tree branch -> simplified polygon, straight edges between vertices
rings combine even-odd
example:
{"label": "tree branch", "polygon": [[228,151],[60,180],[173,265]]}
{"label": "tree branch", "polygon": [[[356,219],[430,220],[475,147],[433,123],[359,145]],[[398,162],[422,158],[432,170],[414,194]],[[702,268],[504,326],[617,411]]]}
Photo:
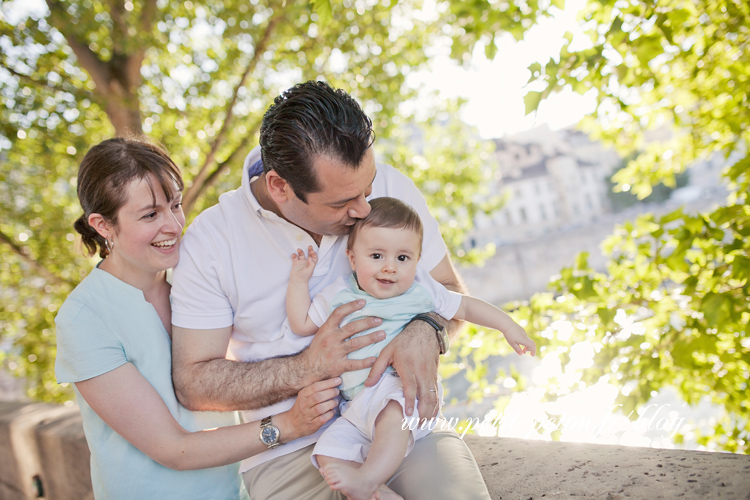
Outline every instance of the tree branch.
{"label": "tree branch", "polygon": [[[231,101],[226,108],[224,121],[221,129],[212,143],[203,165],[198,173],[193,179],[193,184],[185,193],[183,204],[189,210],[195,203],[199,194],[204,191],[203,184],[207,182],[208,178],[214,175],[223,168],[220,164],[215,171],[209,175],[208,171],[210,166],[214,162],[217,151],[224,141],[230,129],[234,114],[234,108],[238,99],[240,89],[244,87],[246,80],[255,68],[267,45],[273,31],[284,15],[277,15],[270,20],[263,34],[256,44],[253,56],[249,61],[240,80],[234,90]],[[236,151],[230,155],[231,159]]]}
{"label": "tree branch", "polygon": [[154,21],[157,11],[157,0],[146,0],[143,5],[140,18],[140,32],[142,36],[138,37],[140,42],[138,50],[128,59],[128,66],[126,69],[128,80],[133,86],[139,86],[142,78],[141,71],[141,67],[148,47],[147,43],[150,39]]}
{"label": "tree branch", "polygon": [[54,85],[48,82],[40,81],[35,79],[29,75],[16,71],[5,64],[4,69],[13,75],[26,82],[32,85],[40,87],[44,87],[52,91],[59,92],[64,92],[72,94],[82,98],[93,100],[97,98],[91,93],[83,89],[74,87],[70,89]]}
{"label": "tree branch", "polygon": [[128,27],[125,19],[127,15],[122,0],[109,0],[110,10],[110,17],[112,21],[112,27],[111,36],[113,44],[113,54],[126,54],[127,50],[126,50],[128,38]]}
{"label": "tree branch", "polygon": [[109,97],[109,93],[108,76],[109,72],[105,63],[99,59],[97,55],[83,42],[77,39],[73,34],[69,33],[66,29],[74,25],[72,21],[63,7],[57,0],[45,0],[51,13],[50,21],[55,27],[63,35],[76,56],[80,65],[88,72],[95,84],[95,93],[104,97]]}
{"label": "tree branch", "polygon": [[141,11],[141,31],[145,33],[151,31],[156,14],[157,10],[157,0],[146,0]]}
{"label": "tree branch", "polygon": [[28,264],[40,275],[53,283],[74,286],[74,283],[73,283],[53,274],[35,259],[30,254],[26,249],[18,246],[11,238],[1,231],[0,232],[0,241],[8,245],[22,260]]}
{"label": "tree branch", "polygon": [[220,174],[221,174],[236,161],[238,156],[241,157],[248,152],[249,146],[254,139],[256,134],[263,120],[259,118],[253,126],[243,138],[240,143],[228,157],[223,162],[219,163],[214,171],[210,173],[200,185],[194,183],[189,190],[195,193],[189,204],[185,202],[183,197],[183,207],[186,214],[191,212],[198,198],[205,190],[208,187],[214,183]]}

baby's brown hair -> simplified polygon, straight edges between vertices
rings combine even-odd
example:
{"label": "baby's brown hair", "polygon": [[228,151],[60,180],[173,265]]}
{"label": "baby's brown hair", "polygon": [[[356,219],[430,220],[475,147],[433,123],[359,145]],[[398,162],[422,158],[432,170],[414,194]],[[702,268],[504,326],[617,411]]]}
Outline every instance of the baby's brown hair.
{"label": "baby's brown hair", "polygon": [[371,211],[367,217],[359,220],[354,224],[347,243],[347,248],[350,252],[358,234],[363,228],[372,227],[377,227],[397,229],[405,229],[413,231],[419,235],[420,245],[420,254],[424,230],[419,214],[409,205],[395,198],[387,197],[373,199],[370,203]]}

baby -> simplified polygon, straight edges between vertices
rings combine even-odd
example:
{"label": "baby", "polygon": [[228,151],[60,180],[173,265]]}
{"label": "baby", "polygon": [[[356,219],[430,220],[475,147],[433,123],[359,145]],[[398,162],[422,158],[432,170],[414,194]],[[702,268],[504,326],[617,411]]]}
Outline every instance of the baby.
{"label": "baby", "polygon": [[[350,359],[363,359],[377,355],[419,313],[434,312],[445,318],[464,320],[501,331],[518,355],[528,352],[535,356],[536,346],[523,329],[501,310],[479,299],[449,291],[427,273],[417,268],[422,246],[423,230],[421,220],[413,208],[397,199],[384,197],[371,200],[371,214],[356,222],[348,239],[347,254],[354,273],[339,279],[324,289],[311,300],[308,287],[318,256],[309,246],[307,258],[301,249],[294,255],[286,302],[291,331],[300,336],[312,336],[337,306],[363,298],[367,305],[344,319],[344,323],[370,316],[383,318],[382,325],[357,335],[384,329],[387,338],[350,354]],[[341,406],[342,417],[335,421],[321,436],[313,452],[312,459],[332,489],[340,491],[351,500],[370,500],[378,491],[380,500],[402,498],[385,485],[414,446],[414,442],[430,432],[430,428],[413,430],[405,422],[403,386],[393,368],[388,371],[373,388],[363,387],[370,369],[342,373],[341,393],[345,400]],[[442,387],[438,386],[438,401],[442,401]],[[418,419],[416,408],[412,418]]]}

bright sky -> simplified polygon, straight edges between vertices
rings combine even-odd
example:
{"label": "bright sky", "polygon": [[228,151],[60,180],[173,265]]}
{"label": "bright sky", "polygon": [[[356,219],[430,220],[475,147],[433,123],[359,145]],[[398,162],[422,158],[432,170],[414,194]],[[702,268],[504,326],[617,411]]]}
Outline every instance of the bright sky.
{"label": "bright sky", "polygon": [[[423,86],[423,101],[426,105],[431,91],[437,91],[442,98],[463,97],[468,100],[461,118],[467,123],[477,127],[482,138],[497,138],[544,124],[555,130],[575,124],[586,114],[594,110],[595,98],[593,91],[582,97],[569,89],[553,96],[542,102],[537,112],[526,116],[523,97],[528,90],[539,90],[526,87],[530,74],[527,67],[534,62],[544,63],[552,56],[558,53],[566,30],[575,33],[574,43],[586,43],[577,27],[576,16],[586,0],[566,0],[567,8],[552,19],[543,21],[529,31],[524,41],[516,42],[509,34],[498,39],[498,53],[493,61],[486,60],[483,47],[476,47],[471,64],[467,67],[461,67],[447,56],[449,47],[435,47],[425,49],[436,54],[430,69],[415,73],[409,76],[407,83],[413,86]],[[15,0],[5,12],[21,17],[30,12],[44,10],[46,6],[42,0]]]}
{"label": "bright sky", "polygon": [[532,28],[522,42],[516,42],[509,34],[499,38],[497,57],[492,61],[486,60],[483,47],[478,47],[474,52],[471,65],[467,68],[462,68],[445,55],[448,49],[437,49],[444,53],[436,57],[431,69],[410,75],[408,83],[412,85],[424,85],[425,94],[435,89],[445,98],[461,96],[468,99],[462,118],[465,122],[478,128],[481,136],[486,139],[499,137],[528,129],[545,123],[555,130],[575,124],[586,114],[594,110],[595,94],[590,92],[583,96],[569,90],[554,95],[542,102],[537,112],[526,116],[523,97],[528,90],[540,90],[526,87],[530,74],[527,67],[534,62],[544,63],[552,56],[559,53],[566,31],[574,33],[573,44],[587,43],[576,21],[576,16],[586,0],[566,0],[566,10]]}

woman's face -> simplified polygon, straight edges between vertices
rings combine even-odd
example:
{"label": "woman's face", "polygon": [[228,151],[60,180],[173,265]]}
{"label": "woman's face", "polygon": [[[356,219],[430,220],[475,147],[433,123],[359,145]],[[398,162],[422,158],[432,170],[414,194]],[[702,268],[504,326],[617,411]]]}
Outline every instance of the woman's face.
{"label": "woman's face", "polygon": [[124,271],[155,273],[174,267],[178,261],[178,248],[185,221],[181,203],[182,195],[175,186],[168,201],[158,181],[154,176],[150,176],[150,186],[146,179],[133,180],[127,187],[127,202],[118,210],[117,224],[113,229],[111,239],[114,244],[110,257],[117,266]]}

